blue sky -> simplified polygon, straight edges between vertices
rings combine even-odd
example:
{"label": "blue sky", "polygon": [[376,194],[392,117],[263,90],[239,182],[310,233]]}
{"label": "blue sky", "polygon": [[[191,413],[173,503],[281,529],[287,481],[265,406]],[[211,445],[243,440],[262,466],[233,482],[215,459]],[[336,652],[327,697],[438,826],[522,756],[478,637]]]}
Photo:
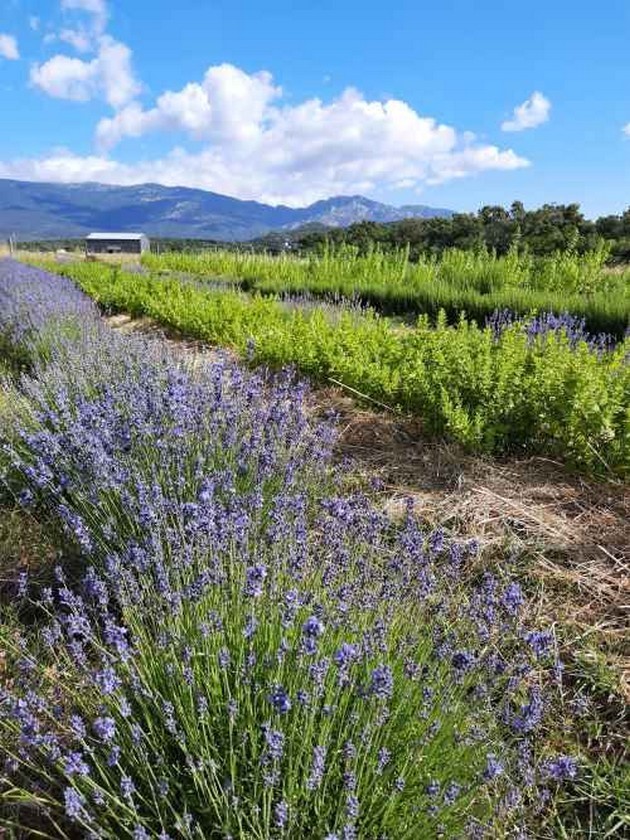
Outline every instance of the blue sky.
{"label": "blue sky", "polygon": [[494,0],[390,3],[268,0],[264,3],[144,0],[3,0],[0,10],[0,93],[3,115],[11,115],[0,135],[0,177],[73,182],[87,180],[121,183],[156,182],[199,187],[244,198],[301,205],[334,194],[360,193],[392,203],[423,203],[463,210],[520,199],[529,207],[546,202],[579,201],[588,216],[621,211],[630,204],[630,8],[628,0],[609,0],[603,8],[584,2],[530,0],[528,4],[508,4]]}

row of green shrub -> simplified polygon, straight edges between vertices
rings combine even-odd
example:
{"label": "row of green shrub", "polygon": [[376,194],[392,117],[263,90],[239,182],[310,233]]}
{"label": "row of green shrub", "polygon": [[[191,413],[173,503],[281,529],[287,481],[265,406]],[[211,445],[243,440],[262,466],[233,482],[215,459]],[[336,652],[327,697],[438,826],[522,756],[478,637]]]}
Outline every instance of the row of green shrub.
{"label": "row of green shrub", "polygon": [[462,312],[481,322],[498,309],[509,309],[522,316],[533,311],[569,312],[585,319],[591,332],[606,332],[621,338],[627,328],[630,316],[630,272],[613,272],[606,268],[604,250],[582,255],[562,253],[553,257],[535,258],[514,252],[502,257],[486,252],[446,251],[441,257],[425,257],[414,263],[409,262],[407,251],[385,253],[376,249],[361,257],[349,246],[327,249],[320,255],[301,258],[290,255],[277,256],[222,250],[191,254],[146,255],[144,265],[154,271],[177,271],[208,279],[220,276],[234,278],[246,292],[255,290],[265,294],[301,294],[356,299],[386,314],[415,315],[425,313],[434,318],[442,308],[453,323]]}
{"label": "row of green shrub", "polygon": [[278,366],[290,364],[319,381],[335,380],[397,410],[421,415],[428,433],[453,438],[472,450],[495,453],[528,452],[557,456],[589,470],[614,469],[622,474],[630,469],[630,339],[610,351],[593,350],[584,340],[572,342],[562,330],[532,338],[521,325],[515,324],[498,334],[463,318],[452,327],[441,314],[433,327],[423,315],[412,329],[396,327],[373,312],[344,311],[332,322],[321,309],[287,311],[277,300],[232,291],[216,291],[166,278],[124,273],[102,265],[74,264],[55,268],[73,279],[105,309],[149,316],[171,330],[234,349],[254,362]]}

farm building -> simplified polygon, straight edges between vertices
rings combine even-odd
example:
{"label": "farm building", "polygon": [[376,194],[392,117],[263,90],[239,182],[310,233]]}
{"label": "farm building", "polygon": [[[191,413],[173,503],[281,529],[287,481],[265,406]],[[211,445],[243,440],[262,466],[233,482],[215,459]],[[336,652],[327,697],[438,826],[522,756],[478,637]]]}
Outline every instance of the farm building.
{"label": "farm building", "polygon": [[140,254],[149,250],[150,245],[149,240],[145,234],[141,233],[114,233],[106,232],[104,233],[90,233],[86,238],[86,252],[87,256],[99,254],[117,254],[121,253]]}

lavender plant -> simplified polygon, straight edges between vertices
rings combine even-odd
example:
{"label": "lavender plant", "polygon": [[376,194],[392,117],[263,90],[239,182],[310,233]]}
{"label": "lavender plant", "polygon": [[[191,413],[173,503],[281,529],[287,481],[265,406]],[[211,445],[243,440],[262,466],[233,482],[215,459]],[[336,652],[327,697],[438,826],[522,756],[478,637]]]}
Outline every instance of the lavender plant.
{"label": "lavender plant", "polygon": [[486,320],[486,326],[491,328],[497,340],[508,329],[518,325],[522,325],[532,345],[539,338],[543,338],[550,334],[559,334],[565,336],[573,350],[583,341],[590,349],[603,353],[612,351],[617,343],[615,337],[606,333],[599,333],[594,335],[588,332],[585,319],[567,312],[563,312],[557,315],[552,312],[545,312],[525,318],[519,317],[509,309],[495,311]]}
{"label": "lavender plant", "polygon": [[[448,541],[442,532],[425,533],[410,507],[402,523],[391,522],[362,495],[342,496],[330,468],[331,428],[309,421],[303,406],[304,389],[287,376],[269,383],[223,361],[193,368],[142,342],[110,335],[88,316],[71,337],[57,323],[48,351],[19,382],[30,407],[27,417],[3,444],[3,481],[22,505],[59,523],[84,565],[78,581],[59,565],[54,585],[37,591],[22,576],[16,584],[38,620],[20,628],[6,606],[1,632],[8,675],[0,690],[0,742],[5,750],[0,824],[26,826],[34,810],[38,832],[48,836],[282,838],[422,837],[504,832],[542,787],[574,775],[577,766],[569,756],[537,755],[537,738],[559,671],[552,634],[527,627],[519,585],[490,575],[464,575],[476,561],[476,546]],[[37,346],[38,327],[25,340]]]}
{"label": "lavender plant", "polygon": [[46,352],[47,345],[60,330],[75,334],[87,323],[96,321],[98,315],[95,305],[66,278],[53,276],[39,269],[6,258],[0,260],[0,351],[4,357],[24,364],[33,354]]}
{"label": "lavender plant", "polygon": [[[12,670],[22,676],[3,697],[1,722],[15,798],[46,807],[59,826],[68,821],[99,836],[164,836],[303,837],[462,834],[468,822],[508,824],[512,810],[534,795],[537,783],[531,741],[543,721],[553,646],[552,636],[525,631],[520,591],[487,575],[467,592],[454,583],[467,559],[465,548],[445,543],[441,534],[424,535],[412,515],[397,533],[362,499],[329,499],[309,529],[299,498],[278,495],[264,527],[251,496],[236,510],[218,499],[227,487],[220,482],[192,525],[181,512],[181,544],[165,536],[173,527],[159,520],[145,540],[107,557],[103,568],[89,566],[80,587],[69,588],[60,569],[57,586],[40,594],[37,605],[46,621],[36,641],[24,635],[8,639]],[[575,765],[552,758],[553,768]]]}
{"label": "lavender plant", "polygon": [[427,433],[453,438],[471,449],[493,453],[528,452],[554,456],[587,471],[626,474],[630,468],[630,426],[628,422],[629,340],[594,347],[579,337],[574,323],[569,340],[566,330],[548,323],[538,335],[528,334],[519,323],[502,329],[500,335],[462,316],[456,325],[449,325],[444,311],[433,320],[422,315],[413,328],[394,324],[367,309],[363,314],[342,309],[334,322],[320,309],[289,311],[279,301],[231,292],[204,291],[187,283],[112,272],[94,263],[62,267],[101,307],[148,316],[172,330],[237,351],[254,363],[281,367],[289,362],[316,380],[340,382],[378,402],[421,416]]}

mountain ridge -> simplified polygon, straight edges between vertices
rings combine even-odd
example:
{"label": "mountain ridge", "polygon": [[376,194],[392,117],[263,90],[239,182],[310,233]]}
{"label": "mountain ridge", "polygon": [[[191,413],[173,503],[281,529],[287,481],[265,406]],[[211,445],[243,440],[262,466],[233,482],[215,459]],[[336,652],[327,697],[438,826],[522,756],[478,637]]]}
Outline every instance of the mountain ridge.
{"label": "mountain ridge", "polygon": [[291,230],[312,222],[340,228],[359,221],[391,222],[411,217],[424,218],[453,215],[451,210],[420,205],[393,206],[358,195],[330,197],[301,208],[243,200],[205,190],[183,187],[169,187],[153,183],[128,186],[120,186],[89,182],[67,184],[0,179],[0,240],[14,234],[19,240],[81,237],[92,231],[141,231],[150,236],[155,236],[243,241],[274,231]]}

